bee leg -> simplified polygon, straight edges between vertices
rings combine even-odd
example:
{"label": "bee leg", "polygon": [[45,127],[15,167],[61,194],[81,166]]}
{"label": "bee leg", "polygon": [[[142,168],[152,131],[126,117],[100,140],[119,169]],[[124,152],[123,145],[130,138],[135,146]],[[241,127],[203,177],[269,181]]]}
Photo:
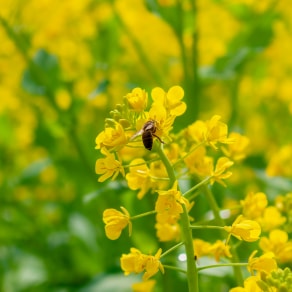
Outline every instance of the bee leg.
{"label": "bee leg", "polygon": [[162,144],[165,144],[165,142],[160,139],[161,138],[154,134],[151,134],[158,139]]}

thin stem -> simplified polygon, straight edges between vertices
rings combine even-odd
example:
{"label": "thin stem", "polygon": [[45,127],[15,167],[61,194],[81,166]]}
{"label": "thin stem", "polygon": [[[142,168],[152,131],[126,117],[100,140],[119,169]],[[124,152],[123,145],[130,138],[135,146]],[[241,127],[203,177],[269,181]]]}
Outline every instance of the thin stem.
{"label": "thin stem", "polygon": [[206,269],[214,268],[223,267],[229,266],[232,267],[237,267],[246,266],[249,264],[247,263],[228,263],[224,264],[217,264],[211,265],[200,267],[197,268],[198,272],[199,271]]}
{"label": "thin stem", "polygon": [[161,258],[172,252],[172,251],[176,249],[185,243],[183,242],[181,242],[177,244],[170,248],[162,254],[161,254],[160,258]]}
{"label": "thin stem", "polygon": [[195,230],[202,229],[215,229],[224,230],[224,227],[220,226],[217,226],[203,225],[198,226],[200,225],[190,225],[191,230],[192,229],[197,229]]}
{"label": "thin stem", "polygon": [[138,219],[143,217],[151,215],[156,213],[156,210],[151,210],[153,211],[146,212],[138,215],[132,216],[129,218],[132,220]]}
{"label": "thin stem", "polygon": [[163,267],[167,269],[173,270],[184,273],[185,273],[186,275],[187,271],[173,266],[168,265],[164,265],[163,263]]}
{"label": "thin stem", "polygon": [[208,183],[211,178],[212,177],[208,176],[193,187],[184,193],[183,196],[186,197],[190,194],[204,185]]}

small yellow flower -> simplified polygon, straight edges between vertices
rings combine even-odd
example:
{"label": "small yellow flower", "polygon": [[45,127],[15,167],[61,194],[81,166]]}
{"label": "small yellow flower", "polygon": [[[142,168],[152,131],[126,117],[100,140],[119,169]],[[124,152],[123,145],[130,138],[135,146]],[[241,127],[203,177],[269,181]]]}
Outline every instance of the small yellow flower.
{"label": "small yellow flower", "polygon": [[183,159],[185,163],[188,168],[189,168],[190,172],[198,175],[203,177],[211,175],[213,168],[213,158],[211,157],[206,156],[206,148],[202,146],[201,146],[199,147],[198,147],[194,150],[190,149],[191,153]]}
{"label": "small yellow flower", "polygon": [[215,260],[218,262],[222,256],[225,257],[232,257],[230,250],[230,246],[223,242],[224,241],[218,240],[215,243],[211,244],[210,248],[209,246],[209,253],[213,255],[214,255]]}
{"label": "small yellow flower", "polygon": [[255,193],[252,192],[248,193],[244,200],[241,200],[240,203],[242,205],[243,209],[242,213],[246,218],[251,219],[256,219],[262,215],[265,209],[268,204],[268,202],[266,194],[259,192]]}
{"label": "small yellow flower", "polygon": [[[258,286],[257,282],[260,281],[260,277],[258,276],[249,276],[244,282],[244,287],[236,287],[229,290],[229,292],[263,292],[263,290]],[[274,290],[270,291],[273,292]]]}
{"label": "small yellow flower", "polygon": [[249,242],[257,241],[258,240],[261,233],[261,228],[259,224],[256,221],[250,220],[245,219],[242,215],[239,215],[231,226],[224,226],[224,228],[229,234],[230,232],[227,242],[228,242],[231,235],[232,235],[237,238],[237,239],[242,240]]}
{"label": "small yellow flower", "polygon": [[266,208],[265,209],[262,216],[263,217],[258,218],[257,220],[260,224],[263,230],[266,231],[268,231],[277,228],[282,225],[286,222],[286,218],[283,216],[281,214],[276,207],[272,206],[270,206]]}
{"label": "small yellow flower", "polygon": [[146,256],[142,254],[139,250],[135,248],[131,248],[129,254],[123,254],[121,258],[120,257],[121,267],[124,272],[124,273],[126,276],[130,274],[131,273],[139,273],[143,272],[144,268],[145,268]]}
{"label": "small yellow flower", "polygon": [[150,188],[151,187],[149,175],[150,171],[145,162],[143,159],[137,158],[139,159],[134,159],[130,164],[130,172],[126,175],[126,179],[128,183],[129,188],[132,190],[136,190],[140,189],[138,196],[139,199],[142,199],[143,197]]}
{"label": "small yellow flower", "polygon": [[132,248],[131,248],[129,254],[123,254],[120,260],[121,262],[121,267],[124,272],[125,275],[129,275],[131,273],[140,273],[144,271],[145,269],[145,272],[143,276],[143,281],[146,281],[160,270],[163,274],[164,273],[164,269],[160,261],[159,261],[162,251],[160,248],[155,255],[156,256],[145,255],[141,253],[138,249]]}
{"label": "small yellow flower", "polygon": [[177,181],[176,181],[171,189],[170,189],[166,191],[158,191],[159,196],[156,202],[155,209],[159,215],[164,216],[167,218],[171,217],[175,218],[179,218],[181,213],[183,213],[182,203],[186,205],[187,210],[190,210],[192,206],[186,198],[182,197],[181,192],[177,190]]}
{"label": "small yellow flower", "polygon": [[135,283],[132,285],[133,292],[152,292],[156,283],[156,281],[154,280],[148,280],[146,281]]}
{"label": "small yellow flower", "polygon": [[109,239],[114,240],[118,239],[120,236],[123,229],[128,225],[129,225],[129,235],[131,235],[132,227],[132,225],[130,219],[130,215],[128,211],[123,207],[121,207],[123,213],[115,209],[106,209],[103,213],[103,222],[106,224],[105,229],[106,235]]}
{"label": "small yellow flower", "polygon": [[282,230],[276,229],[270,232],[269,237],[270,238],[264,237],[262,237],[259,244],[260,248],[265,252],[273,252],[278,261],[282,263],[287,263],[292,261],[292,241],[288,239],[288,233]]}
{"label": "small yellow flower", "polygon": [[120,161],[115,160],[115,156],[114,154],[109,152],[106,148],[102,148],[101,151],[102,154],[106,155],[106,157],[97,160],[95,166],[95,172],[98,174],[102,174],[97,181],[102,182],[111,177],[113,181],[121,172],[124,177],[125,175],[124,169],[123,167],[120,162]]}
{"label": "small yellow flower", "polygon": [[209,251],[211,246],[211,243],[208,242],[201,239],[194,239],[193,242],[194,250],[196,258],[199,258],[203,256],[209,255]]}
{"label": "small yellow flower", "polygon": [[136,112],[141,112],[147,108],[148,95],[146,91],[140,88],[134,88],[132,91],[125,96],[128,102],[130,109]]}
{"label": "small yellow flower", "polygon": [[179,116],[181,115],[185,112],[186,108],[186,104],[180,100],[184,97],[184,90],[179,86],[174,86],[169,89],[167,93],[161,88],[157,87],[152,90],[151,95],[154,102],[154,104],[156,104],[166,109],[167,112],[172,116]]}
{"label": "small yellow flower", "polygon": [[159,223],[159,218],[157,221],[158,223],[155,224],[156,232],[157,238],[158,236],[159,241],[163,242],[172,241],[178,241],[180,238],[181,233],[180,230],[180,225],[177,223],[172,223],[174,224],[168,223]]}
{"label": "small yellow flower", "polygon": [[225,182],[222,180],[229,178],[232,174],[232,172],[228,171],[226,172],[227,169],[231,167],[234,163],[231,161],[226,157],[220,157],[217,162],[216,165],[215,169],[211,174],[211,178],[210,183],[212,184],[215,182],[217,182],[224,186],[226,186]]}
{"label": "small yellow flower", "polygon": [[238,161],[244,159],[246,156],[246,150],[250,142],[250,141],[247,137],[242,135],[238,133],[232,132],[234,133],[230,133],[229,137],[230,141],[234,141],[234,143],[231,143],[226,146],[227,147],[222,147],[222,149],[225,155],[233,160]]}
{"label": "small yellow flower", "polygon": [[126,145],[128,140],[125,133],[123,128],[122,125],[116,122],[114,128],[110,127],[108,127],[97,136],[95,141],[96,145],[95,149],[99,149],[103,147],[105,147],[108,149],[117,148],[121,148]]}
{"label": "small yellow flower", "polygon": [[163,266],[159,260],[162,252],[162,249],[160,248],[155,255],[156,256],[147,256],[146,264],[145,269],[146,270],[143,276],[143,280],[146,281],[160,270],[163,274],[164,273],[164,269]]}
{"label": "small yellow flower", "polygon": [[266,274],[270,274],[273,270],[277,269],[277,263],[275,259],[274,258],[274,254],[271,252],[266,253],[261,256],[256,258],[254,257],[257,252],[258,251],[254,251],[249,258],[248,263],[248,269],[253,275],[253,271],[259,271],[262,275],[262,273]]}
{"label": "small yellow flower", "polygon": [[266,171],[269,176],[278,176],[291,177],[292,175],[292,170],[291,166],[292,162],[292,144],[288,144],[290,145],[286,145],[281,148],[271,157],[267,167]]}

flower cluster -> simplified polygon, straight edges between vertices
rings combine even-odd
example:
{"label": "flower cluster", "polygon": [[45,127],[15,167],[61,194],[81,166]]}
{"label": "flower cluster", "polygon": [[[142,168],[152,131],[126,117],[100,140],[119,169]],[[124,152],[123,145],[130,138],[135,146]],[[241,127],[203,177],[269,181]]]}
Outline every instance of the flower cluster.
{"label": "flower cluster", "polygon": [[[229,219],[232,225],[227,225],[218,212],[219,208],[208,187],[216,183],[226,187],[226,180],[232,176],[230,169],[234,163],[245,158],[250,140],[239,133],[228,133],[228,128],[219,115],[215,115],[206,121],[198,120],[176,134],[172,132],[174,120],[186,111],[186,105],[182,100],[185,91],[179,86],[173,86],[167,92],[157,87],[151,91],[152,103],[148,99],[148,93],[140,88],[135,88],[124,97],[124,103],[117,105],[105,123],[105,128],[96,138],[96,147],[104,157],[96,160],[96,173],[101,175],[98,181],[102,182],[109,178],[117,179],[119,174],[125,178],[129,189],[137,192],[137,197],[140,201],[151,193],[155,195],[153,208],[142,214],[130,214],[126,208],[121,207],[122,212],[114,209],[106,209],[103,214],[106,236],[112,240],[118,239],[127,226],[131,237],[132,232],[132,222],[139,218],[155,215],[155,227],[158,242],[177,242],[174,246],[162,254],[162,248],[154,256],[146,255],[136,248],[131,248],[129,254],[123,254],[120,260],[125,275],[144,272],[141,283],[136,283],[134,289],[138,290],[147,287],[153,288],[154,282],[149,279],[159,271],[163,272],[168,266],[161,261],[162,257],[180,246],[185,244],[187,259],[187,268],[197,275],[196,267],[193,263],[193,259],[211,255],[218,263],[223,256],[232,265],[236,265],[236,251],[232,246],[234,241],[230,237],[250,243],[258,242],[263,254],[256,258],[254,250],[246,265],[252,276],[243,285],[254,285],[253,279],[267,275],[277,268],[277,261],[284,262],[291,260],[289,254],[291,244],[286,233],[277,229],[287,221],[277,206],[268,206],[267,196],[262,192],[251,192],[242,200],[238,202],[241,213]],[[201,193],[205,194],[218,224],[217,226],[190,224],[194,220],[191,213],[195,203],[194,199]],[[192,229],[218,228],[226,236],[212,243],[192,236]],[[187,191],[182,192],[180,184],[186,181],[192,183]],[[266,237],[260,238],[262,231],[271,233]],[[194,285],[188,278],[189,286]]]}

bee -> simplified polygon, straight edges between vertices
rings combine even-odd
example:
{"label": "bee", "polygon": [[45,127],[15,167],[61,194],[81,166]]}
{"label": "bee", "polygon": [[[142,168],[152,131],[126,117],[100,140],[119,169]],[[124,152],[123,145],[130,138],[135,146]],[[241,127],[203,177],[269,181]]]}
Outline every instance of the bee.
{"label": "bee", "polygon": [[142,135],[142,141],[145,148],[151,151],[152,150],[153,142],[154,137],[155,137],[162,143],[164,143],[155,133],[157,129],[155,120],[149,120],[143,125],[142,129],[132,136],[131,140],[135,139],[138,135]]}

